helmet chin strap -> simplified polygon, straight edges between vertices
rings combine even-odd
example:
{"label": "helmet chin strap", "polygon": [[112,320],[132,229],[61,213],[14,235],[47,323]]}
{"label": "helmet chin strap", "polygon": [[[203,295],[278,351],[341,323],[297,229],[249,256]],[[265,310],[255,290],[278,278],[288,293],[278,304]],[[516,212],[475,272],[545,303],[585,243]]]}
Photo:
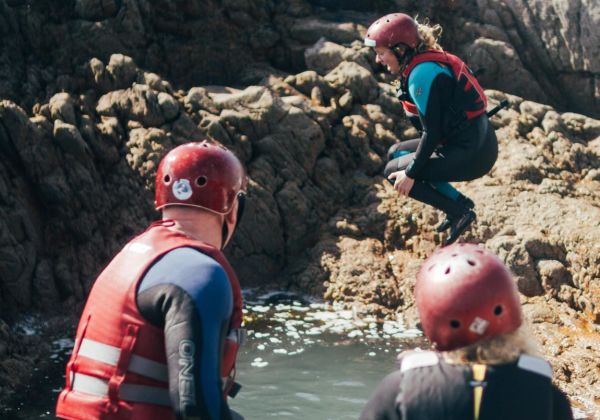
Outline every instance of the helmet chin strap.
{"label": "helmet chin strap", "polygon": [[[246,198],[246,194],[243,192],[239,192],[237,196],[238,202],[238,207],[237,211],[236,222],[233,228],[234,232],[240,222],[243,215],[245,206]],[[228,225],[226,221],[226,215],[223,220],[221,245],[220,249],[223,250],[228,243],[227,239],[229,238],[229,230]]]}
{"label": "helmet chin strap", "polygon": [[222,227],[222,231],[221,244],[220,249],[223,250],[227,244],[228,232],[228,227],[226,222],[225,219],[224,219]]}
{"label": "helmet chin strap", "polygon": [[415,53],[415,49],[409,47],[403,44],[399,44],[399,45],[403,45],[405,48],[405,53],[401,56],[397,51],[397,47],[394,47],[391,49],[398,62],[400,66],[401,72],[405,68],[408,63]]}

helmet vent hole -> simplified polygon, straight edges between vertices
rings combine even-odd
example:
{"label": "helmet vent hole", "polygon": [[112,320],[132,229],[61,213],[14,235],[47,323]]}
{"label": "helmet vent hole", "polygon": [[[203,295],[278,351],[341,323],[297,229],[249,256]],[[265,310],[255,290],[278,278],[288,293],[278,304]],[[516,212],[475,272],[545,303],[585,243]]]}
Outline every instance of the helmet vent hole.
{"label": "helmet vent hole", "polygon": [[165,184],[169,184],[171,180],[170,176],[168,174],[164,176],[163,181]]}
{"label": "helmet vent hole", "polygon": [[497,316],[501,315],[503,311],[503,307],[501,305],[497,305],[494,309],[494,314]]}
{"label": "helmet vent hole", "polygon": [[468,259],[467,262],[469,265],[474,266],[477,264],[472,260]]}
{"label": "helmet vent hole", "polygon": [[435,264],[432,264],[428,269],[427,271],[430,272],[435,266]]}
{"label": "helmet vent hole", "polygon": [[451,268],[452,267],[448,266],[445,271],[444,273],[446,274],[446,275],[450,273],[451,269]]}
{"label": "helmet vent hole", "polygon": [[457,320],[451,320],[450,322],[450,326],[454,329],[456,329],[460,328],[461,323]]}
{"label": "helmet vent hole", "polygon": [[455,257],[459,255],[456,253],[454,253],[450,256]]}
{"label": "helmet vent hole", "polygon": [[201,187],[205,186],[207,182],[207,178],[205,176],[201,176],[196,179],[196,184],[200,187]]}
{"label": "helmet vent hole", "polygon": [[477,253],[484,254],[484,251],[482,250],[476,250]]}

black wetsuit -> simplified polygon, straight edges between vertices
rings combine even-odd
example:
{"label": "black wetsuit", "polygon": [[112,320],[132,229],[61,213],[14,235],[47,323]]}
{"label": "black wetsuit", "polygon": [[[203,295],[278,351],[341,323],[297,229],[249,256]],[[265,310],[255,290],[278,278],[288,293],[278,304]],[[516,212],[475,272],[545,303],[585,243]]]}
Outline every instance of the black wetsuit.
{"label": "black wetsuit", "polygon": [[[549,364],[543,359],[523,354],[516,362],[498,365],[479,365],[479,376],[477,375],[475,365],[450,364],[442,360],[436,352],[414,352],[404,357],[401,361],[400,369],[387,376],[379,385],[362,412],[360,420],[472,420],[572,420],[573,416],[567,397],[551,382],[551,370]],[[481,366],[485,366],[485,372],[481,374]]]}
{"label": "black wetsuit", "polygon": [[[443,194],[430,183],[438,181],[466,181],[478,178],[490,171],[497,158],[498,148],[496,135],[485,114],[467,121],[464,113],[455,110],[456,106],[472,100],[472,95],[466,94],[464,99],[459,97],[462,92],[449,69],[442,65],[434,62],[423,62],[414,67],[409,76],[407,85],[410,99],[417,106],[422,132],[421,138],[399,143],[393,146],[388,155],[391,159],[385,167],[385,176],[400,170],[405,170],[408,177],[415,179],[415,183],[408,196],[442,210],[452,218],[464,212],[464,204]],[[409,152],[397,157],[399,151]]]}

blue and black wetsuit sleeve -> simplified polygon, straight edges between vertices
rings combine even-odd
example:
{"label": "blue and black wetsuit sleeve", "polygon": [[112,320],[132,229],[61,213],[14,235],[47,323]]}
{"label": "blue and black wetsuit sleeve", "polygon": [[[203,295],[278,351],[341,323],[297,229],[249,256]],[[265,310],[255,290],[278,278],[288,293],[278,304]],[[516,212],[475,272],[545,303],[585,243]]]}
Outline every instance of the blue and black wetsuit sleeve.
{"label": "blue and black wetsuit sleeve", "polygon": [[553,420],[573,420],[574,418],[573,412],[567,397],[557,386],[553,384],[552,386],[553,400]]}
{"label": "blue and black wetsuit sleeve", "polygon": [[231,419],[231,414],[222,393],[221,366],[221,354],[233,307],[231,286],[224,269],[213,259],[195,249],[183,247],[173,250],[166,254],[151,267],[141,281],[137,294],[137,303],[141,314],[152,324],[164,329],[165,344],[169,376],[169,391],[177,419],[204,419],[216,420]]}
{"label": "blue and black wetsuit sleeve", "polygon": [[421,136],[421,140],[415,154],[415,159],[406,167],[406,175],[411,178],[419,180],[420,172],[442,140],[444,122],[444,112],[451,103],[455,84],[452,74],[449,69],[437,63],[431,62],[424,62],[417,65],[411,72],[408,82],[408,88],[411,98],[417,107],[423,130]]}
{"label": "blue and black wetsuit sleeve", "polygon": [[364,408],[360,416],[360,420],[402,420],[401,412],[397,409],[397,399],[402,377],[399,370],[386,376],[374,391]]}

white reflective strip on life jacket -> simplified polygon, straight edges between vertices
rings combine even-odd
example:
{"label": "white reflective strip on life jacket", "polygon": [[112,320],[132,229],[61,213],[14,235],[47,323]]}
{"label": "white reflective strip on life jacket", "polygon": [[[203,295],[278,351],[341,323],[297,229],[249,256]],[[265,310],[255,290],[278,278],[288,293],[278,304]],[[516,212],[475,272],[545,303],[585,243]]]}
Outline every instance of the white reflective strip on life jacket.
{"label": "white reflective strip on life jacket", "polygon": [[416,351],[406,355],[402,357],[401,362],[401,366],[400,370],[404,372],[408,370],[421,367],[437,365],[439,362],[439,358],[435,352],[427,351]]}
{"label": "white reflective strip on life jacket", "polygon": [[544,359],[524,354],[522,354],[519,358],[517,366],[522,369],[550,378],[552,377],[552,370],[550,364]]}
{"label": "white reflective strip on life jacket", "polygon": [[235,342],[240,346],[241,346],[245,343],[247,336],[247,330],[244,328],[237,328],[239,329],[235,329],[231,330],[226,338],[227,339],[231,341]]}
{"label": "white reflective strip on life jacket", "polygon": [[[88,339],[83,339],[79,350],[78,355],[107,364],[112,366],[116,366],[120,355],[121,350],[117,347],[109,345]],[[156,362],[144,357],[132,354],[128,368],[128,371],[161,381],[168,382],[168,367],[164,364]]]}
{"label": "white reflective strip on life jacket", "polygon": [[[149,386],[124,383],[119,386],[119,398],[125,401],[143,403],[154,404],[172,407],[168,389]],[[108,381],[92,376],[76,373],[74,376],[72,390],[78,392],[99,396],[108,396]]]}
{"label": "white reflective strip on life jacket", "polygon": [[127,245],[126,245],[125,249],[132,252],[142,254],[147,252],[152,249],[152,247],[148,245],[142,243],[136,242],[132,242]]}

